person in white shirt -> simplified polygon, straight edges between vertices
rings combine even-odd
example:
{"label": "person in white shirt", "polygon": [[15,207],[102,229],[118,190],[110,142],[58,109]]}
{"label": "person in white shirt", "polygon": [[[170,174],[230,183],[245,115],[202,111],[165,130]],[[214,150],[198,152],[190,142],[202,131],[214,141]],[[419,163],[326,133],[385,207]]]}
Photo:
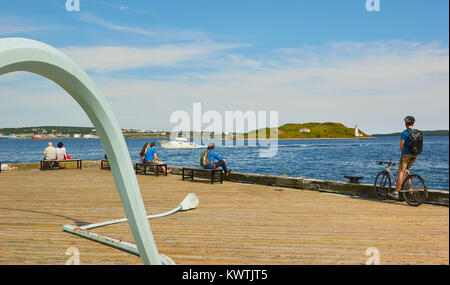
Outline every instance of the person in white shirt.
{"label": "person in white shirt", "polygon": [[[57,155],[56,148],[54,148],[52,142],[48,142],[48,146],[44,151],[44,160],[55,160],[57,159]],[[52,169],[55,166],[57,166],[57,163],[55,162],[48,162],[48,167],[49,165]]]}
{"label": "person in white shirt", "polygon": [[57,160],[63,160],[65,159],[66,151],[65,147],[64,147],[62,142],[59,142],[57,146],[56,151]]}
{"label": "person in white shirt", "polygon": [[56,160],[57,158],[56,150],[53,146],[52,142],[48,142],[48,146],[44,151],[44,160]]}

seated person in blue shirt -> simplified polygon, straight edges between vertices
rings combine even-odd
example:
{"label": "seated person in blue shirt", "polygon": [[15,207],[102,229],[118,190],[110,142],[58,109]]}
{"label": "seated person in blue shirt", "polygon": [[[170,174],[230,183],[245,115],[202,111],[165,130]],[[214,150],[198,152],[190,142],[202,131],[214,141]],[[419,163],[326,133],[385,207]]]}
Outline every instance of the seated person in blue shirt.
{"label": "seated person in blue shirt", "polygon": [[[155,147],[156,145],[153,141],[150,145],[146,144],[145,146],[144,144],[145,151],[144,148],[141,152],[141,157],[144,157],[143,161],[146,163],[165,164],[158,158],[156,149]],[[162,168],[164,172],[166,171],[166,167],[164,166],[160,168]],[[168,170],[167,172],[168,174],[171,173],[172,170]],[[145,156],[143,155],[144,153],[145,155]]]}
{"label": "seated person in blue shirt", "polygon": [[224,171],[225,175],[229,175],[230,174],[232,170],[231,169],[227,170],[226,164],[226,160],[221,158],[218,154],[214,151],[215,147],[214,143],[209,143],[208,146],[207,151],[209,151],[208,160],[209,164],[204,166],[202,166],[206,169],[216,169],[221,166]]}

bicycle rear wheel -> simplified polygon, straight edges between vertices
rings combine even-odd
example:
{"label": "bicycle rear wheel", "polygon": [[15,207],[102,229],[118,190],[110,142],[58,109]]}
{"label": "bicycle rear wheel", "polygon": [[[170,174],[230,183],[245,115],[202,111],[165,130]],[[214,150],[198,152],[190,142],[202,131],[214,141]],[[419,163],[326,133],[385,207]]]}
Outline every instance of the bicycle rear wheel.
{"label": "bicycle rear wheel", "polygon": [[415,174],[411,174],[403,181],[401,191],[405,200],[409,205],[414,206],[420,206],[425,200],[427,196],[427,189],[426,185],[424,181],[420,176]]}
{"label": "bicycle rear wheel", "polygon": [[378,200],[385,200],[390,192],[392,191],[392,185],[391,178],[388,172],[386,171],[380,171],[377,175],[375,179],[374,187],[376,196]]}

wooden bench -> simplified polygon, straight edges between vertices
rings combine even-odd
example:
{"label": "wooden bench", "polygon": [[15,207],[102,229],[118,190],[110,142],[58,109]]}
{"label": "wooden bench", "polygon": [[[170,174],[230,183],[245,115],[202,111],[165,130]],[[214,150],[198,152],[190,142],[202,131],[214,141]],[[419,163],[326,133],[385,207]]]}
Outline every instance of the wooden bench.
{"label": "wooden bench", "polygon": [[76,169],[82,169],[82,160],[80,159],[71,159],[67,160],[41,160],[40,163],[40,169],[41,171],[45,171],[46,169],[54,169],[53,166],[50,168],[50,164],[56,164],[65,163],[76,162],[77,166],[76,165]]}
{"label": "wooden bench", "polygon": [[345,176],[343,177],[349,179],[349,183],[353,183],[357,184],[361,183],[359,181],[360,179],[364,179],[366,177],[356,176]]}
{"label": "wooden bench", "polygon": [[[223,170],[219,169],[209,169],[190,167],[183,167],[182,170],[182,180],[185,180],[185,178],[191,178],[193,181],[195,174],[206,173],[210,179],[212,185],[215,181],[215,175],[216,173],[220,173],[220,182],[222,185],[223,181]],[[190,172],[191,176],[187,175],[187,172]],[[201,176],[196,176],[199,177]]]}
{"label": "wooden bench", "polygon": [[101,169],[104,170],[110,170],[110,166],[108,160],[101,160]]}
{"label": "wooden bench", "polygon": [[135,163],[134,168],[135,166],[135,171],[136,175],[138,174],[142,174],[146,175],[147,173],[147,167],[149,167],[149,169],[153,170],[153,167],[155,167],[155,171],[153,171],[157,177],[158,175],[159,177],[159,168],[161,168],[165,167],[165,171],[163,171],[165,177],[166,175],[167,177],[167,164],[161,164],[151,163],[147,162],[145,163],[139,162],[141,163]]}

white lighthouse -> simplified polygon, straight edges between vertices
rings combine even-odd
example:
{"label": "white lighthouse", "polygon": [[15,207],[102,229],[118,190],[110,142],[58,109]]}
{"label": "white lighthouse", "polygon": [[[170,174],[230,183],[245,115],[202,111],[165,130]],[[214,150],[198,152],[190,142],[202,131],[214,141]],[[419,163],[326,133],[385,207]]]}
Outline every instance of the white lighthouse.
{"label": "white lighthouse", "polygon": [[355,126],[355,137],[359,137],[363,135],[359,134],[359,131],[357,123]]}

